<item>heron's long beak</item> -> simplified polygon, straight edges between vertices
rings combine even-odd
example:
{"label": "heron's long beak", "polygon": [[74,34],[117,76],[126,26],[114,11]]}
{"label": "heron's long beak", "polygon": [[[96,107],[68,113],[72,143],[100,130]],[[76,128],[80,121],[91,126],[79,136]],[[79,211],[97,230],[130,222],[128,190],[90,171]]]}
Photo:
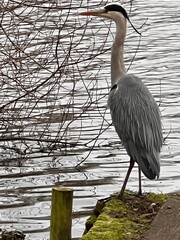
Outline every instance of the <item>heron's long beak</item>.
{"label": "heron's long beak", "polygon": [[100,10],[92,11],[81,12],[77,15],[91,16],[101,16],[102,13],[104,13],[104,10],[100,9],[102,10],[98,9]]}

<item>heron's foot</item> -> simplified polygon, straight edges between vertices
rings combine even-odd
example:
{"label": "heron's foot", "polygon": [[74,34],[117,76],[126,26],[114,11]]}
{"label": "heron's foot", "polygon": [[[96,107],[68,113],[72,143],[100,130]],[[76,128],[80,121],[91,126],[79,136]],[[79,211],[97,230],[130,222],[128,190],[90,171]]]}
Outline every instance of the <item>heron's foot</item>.
{"label": "heron's foot", "polygon": [[124,197],[126,185],[126,183],[124,182],[119,193],[117,195],[118,200],[119,199],[123,199]]}
{"label": "heron's foot", "polygon": [[142,191],[143,190],[139,189],[138,194],[138,196],[142,196],[143,194],[142,195]]}
{"label": "heron's foot", "polygon": [[124,197],[125,188],[122,187],[118,195],[116,196],[120,199],[123,199]]}
{"label": "heron's foot", "polygon": [[124,194],[123,194],[120,192],[117,196],[117,198],[121,200],[124,199]]}

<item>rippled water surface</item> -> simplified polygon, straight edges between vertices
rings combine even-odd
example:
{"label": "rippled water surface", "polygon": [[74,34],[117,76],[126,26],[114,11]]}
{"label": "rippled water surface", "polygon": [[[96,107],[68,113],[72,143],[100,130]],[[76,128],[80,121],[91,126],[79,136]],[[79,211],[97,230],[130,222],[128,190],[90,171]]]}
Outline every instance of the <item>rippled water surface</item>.
{"label": "rippled water surface", "polygon": [[[115,31],[115,26],[109,22],[94,18],[79,17],[76,13],[87,8],[87,2],[83,1],[71,4],[67,1],[61,1],[58,12],[54,5],[47,14],[48,4],[28,2],[13,10],[22,17],[14,20],[21,23],[15,27],[11,24],[13,16],[5,11],[1,18],[3,19],[2,24],[0,44],[9,44],[18,36],[22,48],[29,44],[25,54],[28,59],[21,74],[22,79],[18,80],[18,75],[12,75],[12,69],[3,64],[3,60],[11,50],[1,53],[1,70],[2,82],[5,78],[5,73],[16,79],[16,85],[13,81],[8,85],[2,84],[0,96],[2,100],[1,106],[20,96],[17,89],[24,90],[25,97],[20,99],[14,106],[14,111],[12,115],[19,109],[21,114],[17,115],[11,128],[1,129],[2,135],[10,137],[7,142],[1,144],[0,192],[0,228],[5,229],[20,229],[24,231],[28,239],[49,239],[49,235],[51,190],[52,186],[61,184],[72,187],[74,191],[73,212],[73,223],[72,236],[77,238],[82,235],[85,221],[97,200],[119,190],[124,178],[128,165],[129,159],[116,134],[113,127],[108,127],[111,122],[109,111],[106,107],[107,97],[110,85],[110,49]],[[180,71],[179,43],[180,29],[180,5],[178,1],[171,0],[151,1],[140,0],[133,1],[130,16],[133,23],[142,34],[140,45],[129,71],[142,78],[159,104],[162,113],[163,131],[165,140],[161,155],[161,174],[159,180],[151,181],[143,177],[143,191],[166,192],[180,191]],[[129,25],[125,48],[125,58],[127,69],[135,54],[139,41],[139,37]],[[137,190],[137,168],[134,168],[127,187],[133,190]],[[53,81],[46,81],[57,65],[63,64],[62,70],[53,75]],[[26,94],[32,85],[36,86],[45,80],[45,81],[35,94]],[[126,1],[122,1],[123,6],[129,11],[131,5]],[[62,107],[67,119],[62,126]],[[57,53],[59,63],[49,59]],[[9,35],[10,39],[2,32],[9,26]],[[92,6],[96,6],[100,2],[92,0]],[[77,171],[75,166],[85,159]],[[16,129],[21,129],[22,133],[16,136]],[[67,61],[64,57],[69,50],[70,54]],[[37,138],[44,139],[42,143],[33,140]],[[57,138],[56,145],[50,135]],[[15,137],[21,137],[21,141],[15,141]],[[36,46],[42,46],[38,53]],[[107,1],[101,1],[101,5],[105,5]],[[37,29],[41,29],[41,34],[37,34]],[[39,64],[47,67],[39,69]],[[48,91],[48,98],[43,100]],[[2,111],[3,117],[8,113]],[[33,22],[38,16],[38,22]],[[32,72],[32,78],[27,74]],[[31,43],[27,42],[31,36]],[[62,145],[66,138],[66,144]],[[18,152],[23,150],[23,154]],[[67,106],[70,110],[66,111]],[[9,118],[5,119],[10,122]]]}

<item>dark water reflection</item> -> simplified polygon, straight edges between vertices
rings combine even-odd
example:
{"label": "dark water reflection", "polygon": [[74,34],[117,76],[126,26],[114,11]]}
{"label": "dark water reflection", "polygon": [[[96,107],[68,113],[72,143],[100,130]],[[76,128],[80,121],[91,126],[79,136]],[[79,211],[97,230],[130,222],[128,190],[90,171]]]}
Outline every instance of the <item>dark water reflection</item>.
{"label": "dark water reflection", "polygon": [[[39,148],[30,155],[25,154],[24,159],[13,156],[5,150],[0,154],[7,157],[1,161],[0,178],[0,220],[1,228],[10,229],[15,228],[23,230],[29,239],[49,239],[51,187],[58,184],[73,187],[74,191],[73,216],[73,237],[81,237],[84,227],[84,223],[91,210],[98,198],[106,197],[111,193],[119,190],[125,175],[128,164],[128,158],[115,133],[112,126],[100,135],[90,155],[78,170],[74,167],[86,157],[94,143],[93,139],[101,130],[102,122],[105,129],[110,121],[109,111],[105,110],[108,91],[108,82],[110,74],[109,50],[102,55],[87,63],[78,64],[83,69],[82,76],[86,83],[79,81],[76,86],[76,93],[74,97],[74,110],[76,114],[82,112],[82,104],[87,98],[85,87],[89,88],[94,100],[98,100],[84,114],[82,118],[72,124],[69,132],[71,140],[79,139],[79,144],[72,151],[71,147],[64,149],[61,145],[61,154],[58,154],[58,150],[49,154],[45,146],[40,153]],[[179,147],[180,141],[180,80],[179,51],[180,45],[179,40],[180,30],[179,26],[180,18],[180,6],[178,1],[146,1],[142,0],[133,2],[131,18],[137,28],[142,26],[141,30],[143,35],[138,53],[129,71],[142,77],[160,105],[164,130],[165,143],[162,150],[161,159],[162,166],[160,180],[150,181],[143,177],[144,191],[165,192],[180,191],[180,151]],[[82,53],[91,54],[91,45],[98,52],[103,46],[108,30],[109,22],[105,22],[94,19],[90,21],[85,32],[82,27],[87,19],[82,17],[79,24],[79,17],[72,14],[68,21],[67,27],[64,36],[77,28],[73,34],[75,43],[85,34],[77,53],[73,55],[74,61]],[[131,28],[129,28],[126,44],[126,62],[128,66],[136,50],[139,39]],[[43,125],[48,121],[51,108],[41,102],[39,106],[48,111],[43,112],[44,121],[36,130],[43,133]],[[69,75],[64,84],[64,93],[71,88],[73,78],[79,78],[79,72],[73,71],[73,76]],[[137,168],[132,173],[128,186],[132,190],[137,190]],[[58,111],[51,123],[53,132],[57,132],[59,128]],[[111,48],[112,36],[110,32],[104,50]],[[27,125],[27,134],[35,125],[32,117],[31,124]],[[63,38],[64,50],[69,44],[69,39]],[[77,13],[78,3],[73,5],[72,13]],[[52,20],[57,17],[56,11],[52,11]],[[129,10],[129,1],[123,1],[125,6]],[[49,73],[45,70],[41,73],[43,78]],[[62,5],[68,7],[67,3],[63,0]],[[62,99],[62,104],[67,104],[66,99]],[[43,16],[39,26],[43,25]],[[28,31],[25,25],[23,31]],[[49,19],[49,28],[52,23]],[[112,34],[115,30],[113,24]],[[99,3],[94,0],[94,5]],[[50,29],[46,29],[47,35]],[[0,97],[4,99],[2,92]],[[107,119],[103,124],[103,118]],[[88,142],[87,147],[83,145]],[[107,2],[102,0],[102,4]],[[86,53],[87,46],[89,49]]]}

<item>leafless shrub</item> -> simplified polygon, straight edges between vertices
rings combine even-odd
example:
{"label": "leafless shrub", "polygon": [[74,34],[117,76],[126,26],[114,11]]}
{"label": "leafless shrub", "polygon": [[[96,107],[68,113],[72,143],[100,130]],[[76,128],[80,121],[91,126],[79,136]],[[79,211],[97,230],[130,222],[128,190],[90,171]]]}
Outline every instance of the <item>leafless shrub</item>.
{"label": "leafless shrub", "polygon": [[[15,0],[5,0],[0,2],[0,62],[1,90],[0,95],[1,99],[0,110],[0,132],[1,136],[0,141],[0,155],[2,160],[7,159],[29,158],[39,154],[49,154],[57,151],[63,153],[68,150],[71,150],[80,145],[86,145],[86,142],[81,142],[81,121],[86,116],[88,109],[96,106],[97,98],[87,89],[92,89],[94,85],[93,81],[96,77],[98,70],[92,80],[89,75],[89,82],[84,82],[83,76],[94,58],[106,51],[103,46],[100,50],[93,49],[92,40],[87,46],[81,46],[87,22],[80,25],[76,14],[79,8],[82,7],[82,1],[75,3],[73,1],[63,2],[64,1],[26,0],[21,1]],[[72,129],[77,127],[77,134],[72,133]],[[81,95],[78,91],[82,90]],[[100,98],[105,97],[102,94]],[[83,2],[83,7],[86,7]]]}

